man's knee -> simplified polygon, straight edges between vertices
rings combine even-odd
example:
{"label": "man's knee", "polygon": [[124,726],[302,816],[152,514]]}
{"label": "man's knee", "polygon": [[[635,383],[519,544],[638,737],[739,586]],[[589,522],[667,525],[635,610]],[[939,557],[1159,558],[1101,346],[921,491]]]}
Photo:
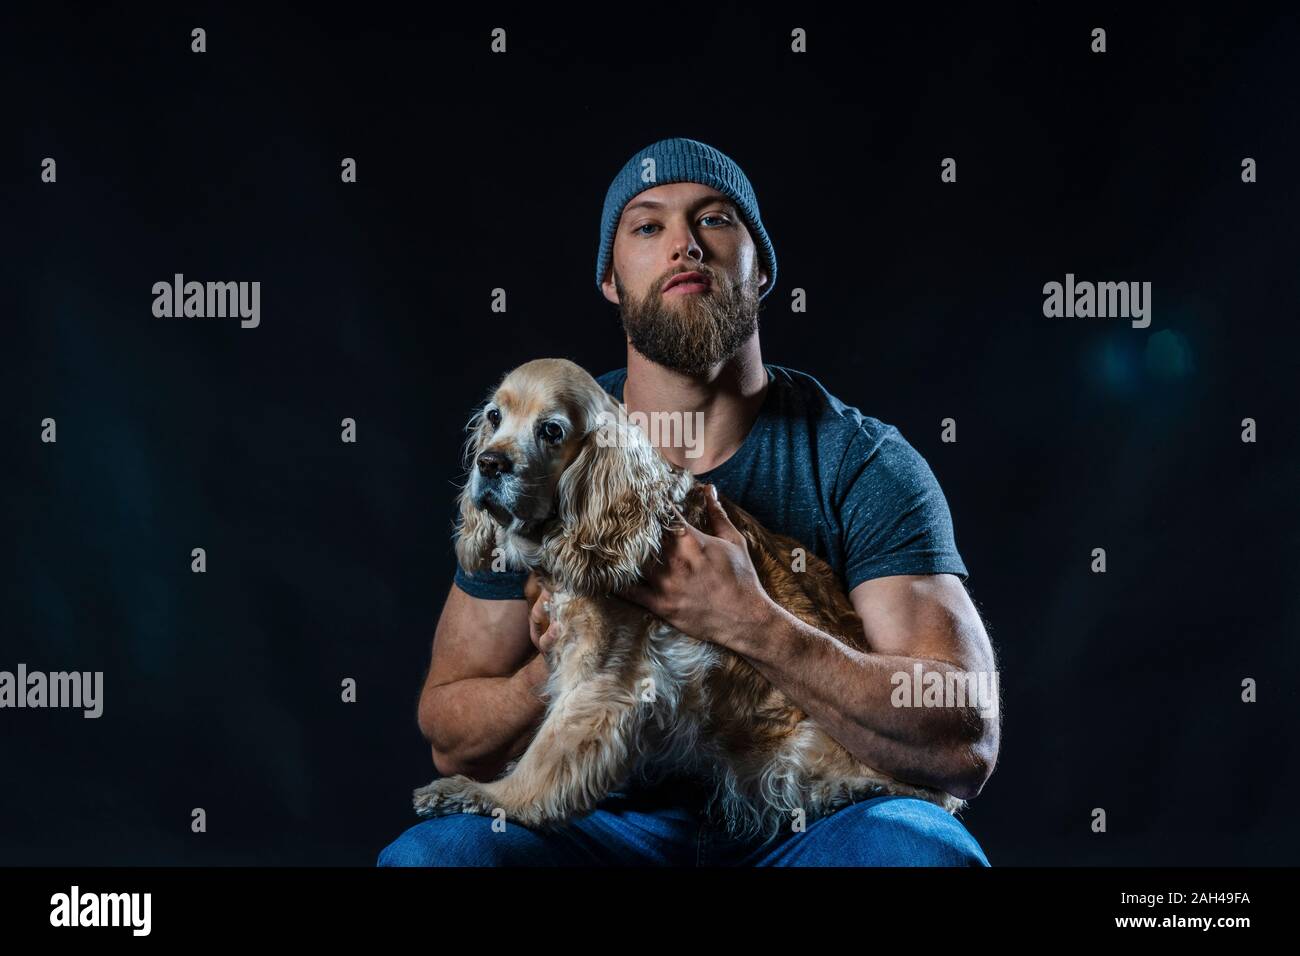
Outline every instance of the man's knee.
{"label": "man's knee", "polygon": [[459,814],[426,820],[409,828],[379,853],[377,866],[489,866],[501,864],[510,851],[506,834],[492,831],[493,818],[474,814]]}
{"label": "man's knee", "polygon": [[788,843],[773,862],[779,865],[868,866],[990,866],[987,858],[977,842],[961,823],[937,805],[914,797],[886,796],[852,804],[817,822],[799,839]]}
{"label": "man's knee", "polygon": [[865,801],[848,807],[828,819],[828,823],[843,814],[840,824],[844,831],[845,852],[863,862],[854,862],[847,865],[896,866],[990,866],[989,861],[976,840],[956,818],[935,804],[917,798],[892,796]]}

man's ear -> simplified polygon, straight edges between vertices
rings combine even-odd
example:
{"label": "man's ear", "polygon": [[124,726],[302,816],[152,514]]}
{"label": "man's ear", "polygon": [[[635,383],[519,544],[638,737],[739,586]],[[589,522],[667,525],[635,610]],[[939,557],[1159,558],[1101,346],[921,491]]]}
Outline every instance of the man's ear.
{"label": "man's ear", "polygon": [[[585,596],[599,596],[620,591],[640,579],[643,570],[659,553],[663,529],[674,518],[669,504],[682,482],[638,427],[615,412],[603,411],[597,426],[587,434],[580,454],[562,474],[557,487],[559,522],[544,542],[550,572],[561,589]],[[609,407],[618,408],[611,398]]]}
{"label": "man's ear", "polygon": [[463,462],[468,475],[459,496],[459,518],[455,531],[455,550],[458,562],[465,571],[470,572],[489,567],[497,541],[498,526],[491,516],[474,504],[471,489],[484,427],[483,413],[481,409],[470,420],[466,427],[471,433],[464,447]]}
{"label": "man's ear", "polygon": [[616,305],[620,304],[617,287],[612,278],[612,268],[606,272],[606,278],[602,281],[601,288],[602,293],[609,302]]}

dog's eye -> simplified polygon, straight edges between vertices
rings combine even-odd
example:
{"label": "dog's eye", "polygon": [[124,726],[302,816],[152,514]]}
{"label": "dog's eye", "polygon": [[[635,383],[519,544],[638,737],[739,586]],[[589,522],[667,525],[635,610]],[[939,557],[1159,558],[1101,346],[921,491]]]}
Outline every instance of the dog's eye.
{"label": "dog's eye", "polygon": [[545,440],[554,443],[558,443],[563,437],[563,429],[558,423],[551,421],[540,424],[538,431],[539,436]]}
{"label": "dog's eye", "polygon": [[487,420],[489,421],[493,428],[499,427],[501,420],[500,412],[496,409],[490,409],[486,415]]}

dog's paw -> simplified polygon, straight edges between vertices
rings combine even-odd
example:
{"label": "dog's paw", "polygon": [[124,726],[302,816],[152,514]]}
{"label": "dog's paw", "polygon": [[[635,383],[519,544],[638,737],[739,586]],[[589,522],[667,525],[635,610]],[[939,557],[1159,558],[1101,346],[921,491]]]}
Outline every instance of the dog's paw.
{"label": "dog's paw", "polygon": [[443,816],[457,813],[490,813],[492,808],[478,783],[463,775],[437,779],[427,786],[416,789],[413,794],[413,806],[418,816],[427,817]]}

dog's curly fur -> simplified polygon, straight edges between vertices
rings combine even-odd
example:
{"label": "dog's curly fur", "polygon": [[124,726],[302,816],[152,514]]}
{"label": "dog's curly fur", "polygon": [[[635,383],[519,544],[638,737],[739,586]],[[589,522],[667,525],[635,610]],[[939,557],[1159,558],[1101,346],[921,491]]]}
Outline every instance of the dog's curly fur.
{"label": "dog's curly fur", "polygon": [[[461,493],[455,553],[467,572],[488,567],[495,553],[513,568],[531,570],[551,593],[550,626],[559,636],[548,652],[547,714],[527,750],[492,783],[455,775],[415,790],[414,808],[423,816],[503,810],[507,818],[535,827],[552,827],[586,812],[630,780],[651,781],[673,773],[697,777],[711,786],[709,810],[735,837],[773,837],[802,810],[808,823],[852,802],[883,794],[915,795],[955,814],[966,802],[942,791],[904,783],[861,763],[742,657],[714,644],[694,640],[615,593],[636,581],[658,556],[676,505],[690,524],[707,529],[706,491],[690,473],[667,462],[638,427],[618,417],[619,405],[581,367],[562,359],[543,359],[521,365],[504,378],[488,404],[512,417],[516,427],[494,429],[481,409],[471,421],[466,462],[471,471],[484,450],[505,448],[538,478],[520,488],[511,511],[471,479]],[[829,565],[805,549],[806,571],[791,570],[796,540],[767,530],[743,509],[719,495],[727,516],[744,536],[761,584],[773,599],[803,621],[860,650],[868,650],[860,619]],[[536,419],[556,407],[571,432],[553,449],[530,439]]]}

